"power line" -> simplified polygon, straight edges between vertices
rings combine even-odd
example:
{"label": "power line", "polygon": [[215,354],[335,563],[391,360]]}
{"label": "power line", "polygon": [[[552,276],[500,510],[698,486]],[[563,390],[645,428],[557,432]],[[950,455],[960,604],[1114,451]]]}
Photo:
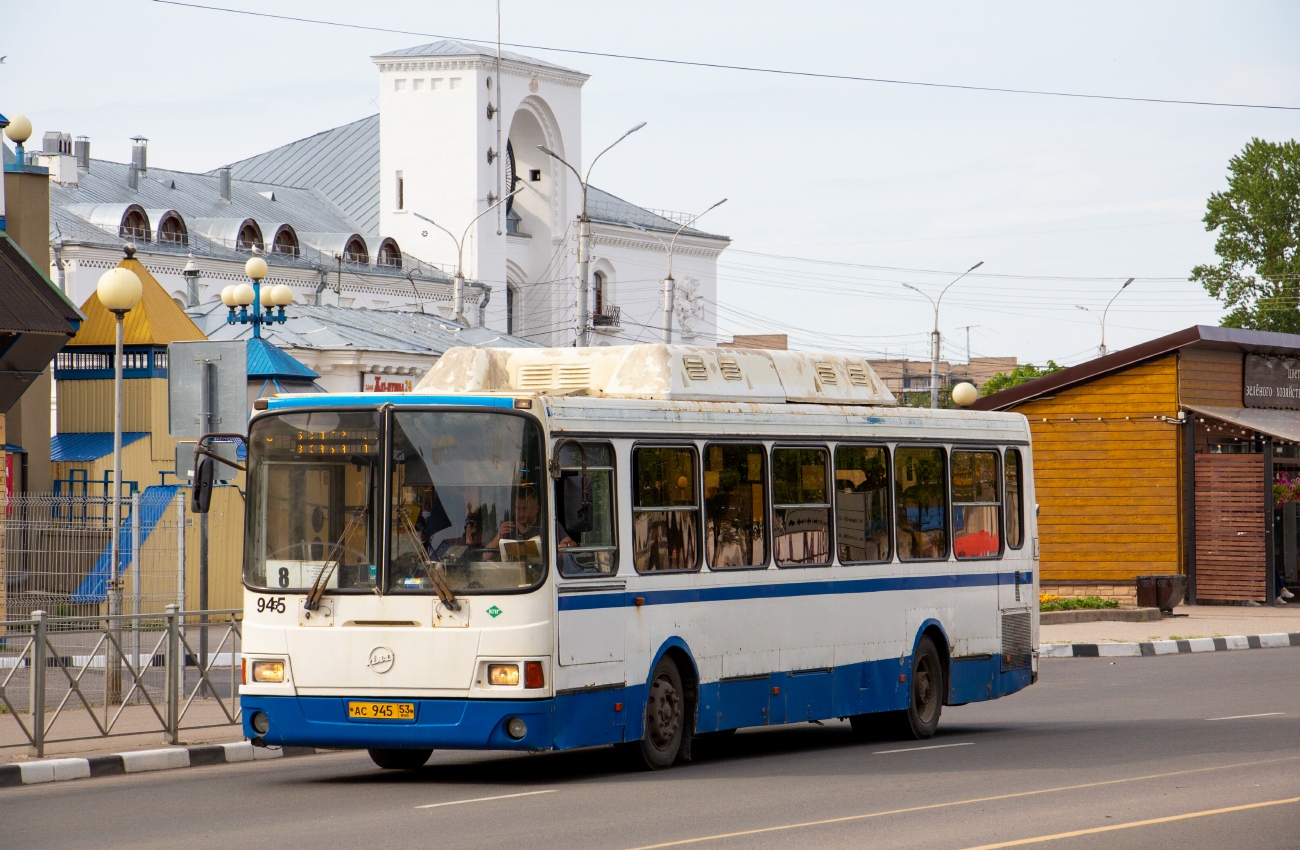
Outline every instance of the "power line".
{"label": "power line", "polygon": [[[730,64],[546,46],[520,43],[500,42],[501,46],[613,59],[717,70],[725,70],[836,81],[872,83],[937,89],[1109,101],[1177,105],[1293,111],[1300,111],[1300,106],[1129,96],[932,82]],[[152,0],[160,4],[210,11],[349,29],[432,38],[481,42],[485,40],[393,28],[293,16],[170,0]]]}

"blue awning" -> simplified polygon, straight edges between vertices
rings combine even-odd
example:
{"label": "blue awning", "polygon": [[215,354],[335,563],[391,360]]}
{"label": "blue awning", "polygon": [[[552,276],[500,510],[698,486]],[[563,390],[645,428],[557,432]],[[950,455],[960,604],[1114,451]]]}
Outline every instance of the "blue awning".
{"label": "blue awning", "polygon": [[[51,438],[51,462],[90,462],[106,456],[113,452],[113,442],[114,434],[110,432],[87,432],[83,433],[58,433]],[[146,436],[148,432],[124,432],[122,436],[123,448]]]}

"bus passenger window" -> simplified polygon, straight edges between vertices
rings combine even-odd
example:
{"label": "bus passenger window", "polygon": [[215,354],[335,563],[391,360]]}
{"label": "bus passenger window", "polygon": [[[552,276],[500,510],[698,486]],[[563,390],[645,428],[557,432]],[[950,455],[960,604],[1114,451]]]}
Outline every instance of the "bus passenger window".
{"label": "bus passenger window", "polygon": [[[559,452],[560,477],[556,482],[556,534],[559,571],[565,577],[607,576],[617,572],[618,564],[615,531],[614,474],[614,451],[608,443],[576,443],[571,441],[563,444]],[[565,493],[573,490],[566,487],[566,481],[583,474],[585,452],[585,472],[590,484],[589,492],[592,505],[591,530],[581,532],[565,528],[563,523],[566,515]]]}
{"label": "bus passenger window", "polygon": [[953,450],[951,462],[953,513],[953,549],[958,559],[997,558],[1001,553],[1000,522],[1000,497],[998,453],[994,451],[963,451]]}
{"label": "bus passenger window", "polygon": [[1006,472],[1006,531],[1007,545],[1013,549],[1022,548],[1024,541],[1024,506],[1022,477],[1021,472],[1022,464],[1020,451],[1016,449],[1008,449],[1005,456]]}
{"label": "bus passenger window", "polygon": [[890,514],[888,505],[889,489],[886,447],[840,446],[835,450],[835,489],[837,550],[839,559],[844,564],[888,561],[890,557]]}
{"label": "bus passenger window", "polygon": [[830,563],[830,507],[826,472],[828,452],[820,448],[774,448],[772,453],[774,516],[774,553],[778,566],[799,566],[826,565]]}
{"label": "bus passenger window", "polygon": [[948,555],[947,534],[947,484],[945,472],[945,456],[943,448],[913,447],[900,447],[895,450],[894,467],[897,550],[900,560],[946,560]]}
{"label": "bus passenger window", "polygon": [[763,444],[712,444],[705,447],[704,487],[705,507],[705,545],[706,561],[711,569],[766,566],[767,560],[766,542],[765,453]]}
{"label": "bus passenger window", "polygon": [[699,565],[699,506],[697,500],[694,449],[685,447],[637,447],[633,454],[633,506],[634,564],[638,572],[697,570]]}

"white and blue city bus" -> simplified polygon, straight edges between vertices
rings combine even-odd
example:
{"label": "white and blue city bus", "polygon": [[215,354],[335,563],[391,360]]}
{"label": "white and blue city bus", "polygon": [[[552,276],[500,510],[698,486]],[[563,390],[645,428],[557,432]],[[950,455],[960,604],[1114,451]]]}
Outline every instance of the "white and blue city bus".
{"label": "white and blue city bus", "polygon": [[885,722],[918,739],[934,734],[943,707],[1005,696],[1034,682],[1037,669],[1037,537],[1029,428],[1020,414],[902,408],[861,358],[801,352],[642,345],[599,349],[452,349],[410,393],[279,396],[251,419],[248,448],[242,708],[245,734],[259,744],[367,749],[381,768],[418,768],[435,748],[537,751],[625,743],[654,768],[689,757],[692,735],[749,727],[849,717],[857,731]]}

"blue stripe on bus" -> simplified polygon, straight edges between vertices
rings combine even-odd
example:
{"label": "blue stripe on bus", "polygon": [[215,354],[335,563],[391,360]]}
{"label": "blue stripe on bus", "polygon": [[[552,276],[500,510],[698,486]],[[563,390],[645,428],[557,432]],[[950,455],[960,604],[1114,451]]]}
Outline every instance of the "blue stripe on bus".
{"label": "blue stripe on bus", "polygon": [[926,590],[994,586],[1013,583],[1015,573],[996,573],[899,576],[862,579],[777,583],[604,593],[599,592],[559,595],[558,610],[565,611],[629,607],[635,605],[635,598],[642,598],[644,605],[658,605],[750,599],[801,597],[805,596],[866,593],[908,590]]}
{"label": "blue stripe on bus", "polygon": [[385,403],[392,403],[399,406],[410,405],[452,405],[476,407],[513,408],[514,401],[512,397],[491,397],[431,395],[404,393],[397,394],[377,393],[357,393],[342,395],[331,395],[305,394],[268,399],[268,410],[277,410],[309,407],[316,408],[335,406],[370,406],[377,407]]}

